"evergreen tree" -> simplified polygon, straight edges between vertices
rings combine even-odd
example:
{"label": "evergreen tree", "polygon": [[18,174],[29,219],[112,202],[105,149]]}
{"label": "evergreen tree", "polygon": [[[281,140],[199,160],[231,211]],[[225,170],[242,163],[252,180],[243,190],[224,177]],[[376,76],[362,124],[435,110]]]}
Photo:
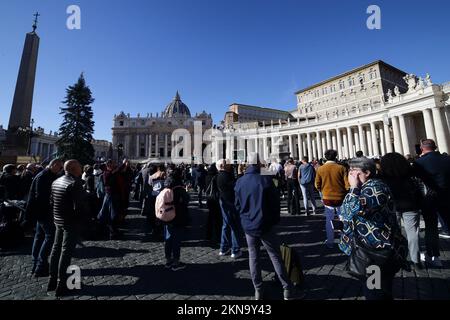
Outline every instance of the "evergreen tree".
{"label": "evergreen tree", "polygon": [[61,107],[61,113],[64,119],[60,127],[59,132],[60,138],[57,143],[59,157],[66,159],[77,159],[83,165],[93,163],[95,153],[91,142],[93,138],[94,128],[93,114],[91,105],[94,101],[90,88],[86,84],[83,73],[81,74],[76,84],[69,86],[66,90],[67,95],[63,102],[67,107]]}

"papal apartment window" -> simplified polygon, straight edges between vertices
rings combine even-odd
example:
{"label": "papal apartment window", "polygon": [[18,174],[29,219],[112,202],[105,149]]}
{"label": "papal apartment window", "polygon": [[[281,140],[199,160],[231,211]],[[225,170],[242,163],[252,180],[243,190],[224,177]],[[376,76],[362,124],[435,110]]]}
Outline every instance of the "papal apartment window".
{"label": "papal apartment window", "polygon": [[339,83],[340,89],[341,90],[345,89],[345,85],[343,81],[342,81]]}

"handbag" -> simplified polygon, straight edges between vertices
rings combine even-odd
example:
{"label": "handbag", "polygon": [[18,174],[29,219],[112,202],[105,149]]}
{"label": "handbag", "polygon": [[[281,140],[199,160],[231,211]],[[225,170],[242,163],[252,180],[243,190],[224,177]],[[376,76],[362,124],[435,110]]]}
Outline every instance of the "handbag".
{"label": "handbag", "polygon": [[391,248],[383,249],[379,249],[369,248],[364,244],[358,240],[357,240],[355,234],[353,237],[352,250],[351,254],[348,260],[346,267],[346,271],[351,275],[357,278],[361,279],[365,279],[367,276],[367,268],[372,265],[376,265],[381,268],[389,265],[390,263],[394,268],[394,252]]}

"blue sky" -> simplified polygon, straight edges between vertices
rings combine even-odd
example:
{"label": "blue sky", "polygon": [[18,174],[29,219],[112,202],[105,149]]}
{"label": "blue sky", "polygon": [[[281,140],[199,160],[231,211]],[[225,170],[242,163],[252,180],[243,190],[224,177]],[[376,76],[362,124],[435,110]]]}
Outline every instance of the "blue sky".
{"label": "blue sky", "polygon": [[[111,140],[112,116],[122,110],[133,115],[161,112],[179,90],[183,100],[190,108],[192,113],[206,111],[212,113],[215,123],[220,122],[228,106],[234,102],[292,110],[295,106],[294,91],[379,58],[408,72],[424,75],[429,71],[435,83],[450,81],[449,41],[450,27],[448,20],[450,2],[446,0],[417,1],[413,0],[380,1],[350,0],[317,0],[313,1],[291,0],[93,0],[86,1],[43,0],[0,0],[0,124],[7,126],[25,34],[30,31],[34,12],[38,10],[41,14],[38,31],[41,41],[33,107],[33,117],[37,126],[50,130],[57,130],[61,121],[59,110],[67,86],[73,84],[83,71],[96,100],[93,106],[95,117],[95,138]],[[66,25],[66,8],[73,4],[81,7],[82,30],[67,30]],[[367,7],[374,3],[381,7],[382,30],[370,30],[366,28]]]}

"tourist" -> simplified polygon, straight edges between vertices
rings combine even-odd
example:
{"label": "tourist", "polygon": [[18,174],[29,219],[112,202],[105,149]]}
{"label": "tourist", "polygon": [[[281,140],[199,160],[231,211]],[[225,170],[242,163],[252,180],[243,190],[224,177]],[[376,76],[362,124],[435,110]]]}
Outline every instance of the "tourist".
{"label": "tourist", "polygon": [[181,242],[184,231],[189,222],[189,211],[188,207],[189,203],[189,196],[185,189],[182,179],[182,174],[180,169],[177,168],[169,170],[165,184],[165,188],[170,188],[173,192],[173,204],[175,208],[175,218],[170,222],[164,224],[164,235],[165,245],[164,243],[166,263],[165,267],[174,271],[178,271],[183,269],[187,266],[180,261],[181,251]]}
{"label": "tourist", "polygon": [[302,299],[305,293],[295,290],[293,285],[289,278],[281,256],[280,247],[280,242],[273,227],[280,222],[280,209],[279,194],[274,184],[270,175],[260,175],[260,163],[257,152],[249,155],[249,165],[244,176],[237,181],[235,188],[235,203],[237,211],[240,216],[248,245],[250,273],[255,290],[255,300],[262,300],[264,297],[263,281],[261,275],[261,254],[260,247],[262,242],[271,260],[276,273],[283,287],[284,291],[284,300]]}
{"label": "tourist", "polygon": [[151,192],[148,196],[147,203],[148,207],[145,211],[147,215],[147,221],[149,225],[150,229],[149,234],[156,239],[162,239],[163,235],[163,231],[162,224],[156,219],[155,212],[155,205],[156,199],[159,194],[164,188],[166,177],[165,166],[161,164],[156,167],[156,173],[152,167],[149,173],[148,183],[151,188]]}
{"label": "tourist", "polygon": [[305,211],[305,216],[309,216],[309,210],[308,201],[310,201],[312,209],[312,214],[315,215],[317,206],[316,205],[316,201],[314,195],[314,186],[315,176],[316,172],[312,164],[308,163],[308,157],[304,156],[301,161],[301,164],[298,171],[298,179],[303,199]]}
{"label": "tourist", "polygon": [[232,171],[233,169],[232,165],[224,159],[217,161],[217,168],[219,171],[217,178],[217,185],[220,196],[219,200],[223,219],[220,249],[219,256],[225,256],[231,252],[231,258],[236,259],[242,255],[239,242],[240,228],[241,228],[238,214],[236,210],[234,189],[235,185],[235,179]]}
{"label": "tourist", "polygon": [[20,198],[26,201],[30,190],[33,179],[35,176],[36,172],[36,168],[35,164],[29,163],[21,174],[20,177]]}
{"label": "tourist", "polygon": [[332,222],[336,215],[340,215],[340,208],[349,188],[347,175],[347,171],[343,166],[336,163],[338,152],[335,150],[326,150],[325,155],[326,163],[317,170],[315,181],[316,188],[322,195],[322,200],[325,208],[326,224],[326,231],[327,237],[326,244],[329,249],[334,248],[334,230]]}
{"label": "tourist", "polygon": [[[394,201],[387,185],[380,180],[374,178],[376,170],[374,160],[362,157],[350,160],[349,164],[350,168],[348,177],[351,190],[345,198],[341,210],[344,226],[339,247],[347,255],[355,255],[360,248],[364,248],[365,256],[369,259],[363,261],[359,260],[358,264],[365,264],[360,268],[364,269],[364,276],[360,275],[366,300],[392,300],[392,286],[394,277],[404,263],[401,258],[396,256],[399,249],[396,239],[401,237],[400,230],[397,224],[396,215],[394,211]],[[381,273],[380,288],[369,288],[367,281],[367,267],[374,265],[379,266]]]}
{"label": "tourist", "polygon": [[82,170],[80,163],[76,160],[70,160],[64,163],[65,175],[53,182],[51,192],[51,196],[53,207],[53,213],[56,230],[55,239],[50,258],[50,276],[48,284],[47,291],[55,291],[56,296],[63,296],[69,292],[66,284],[68,276],[67,269],[70,265],[72,256],[77,242],[79,222],[81,218],[88,210],[81,178]]}
{"label": "tourist", "polygon": [[414,162],[414,166],[415,173],[426,185],[426,193],[423,208],[423,213],[425,224],[426,254],[421,258],[429,265],[437,267],[442,267],[442,263],[440,260],[438,221],[438,214],[440,214],[445,224],[450,225],[450,205],[449,201],[450,195],[450,157],[442,154],[436,151],[437,147],[434,141],[430,139],[426,139],[421,141],[420,149],[422,153],[419,159]]}
{"label": "tourist", "polygon": [[16,166],[12,164],[8,164],[3,167],[3,172],[0,177],[0,186],[3,186],[4,190],[4,196],[6,200],[20,200],[20,177],[16,175]]}
{"label": "tourist", "polygon": [[104,200],[102,206],[98,215],[98,219],[102,224],[108,228],[109,234],[110,239],[115,239],[119,238],[121,234],[117,226],[117,219],[118,217],[121,204],[121,192],[119,188],[118,182],[119,173],[125,166],[127,162],[127,159],[124,159],[122,164],[119,168],[112,160],[108,160],[106,164],[106,169],[103,174],[103,178],[105,190],[105,195]]}
{"label": "tourist", "polygon": [[203,193],[206,189],[206,175],[207,173],[205,169],[203,164],[199,164],[197,168],[195,176],[195,185],[197,186],[198,194],[198,204],[201,209],[203,205],[202,201],[203,197]]}
{"label": "tourist", "polygon": [[33,179],[30,190],[26,210],[24,224],[36,222],[35,236],[32,248],[32,258],[33,266],[31,272],[36,277],[47,277],[49,274],[49,265],[48,258],[53,244],[55,231],[52,208],[50,203],[50,199],[52,183],[58,178],[58,174],[63,168],[62,160],[56,159],[51,161],[48,167],[41,172]]}
{"label": "tourist", "polygon": [[206,225],[206,239],[210,241],[214,246],[220,244],[222,231],[222,224],[223,219],[219,201],[220,196],[219,191],[217,186],[217,182],[218,170],[216,164],[212,164],[212,165],[208,167],[206,179],[206,183],[207,187],[206,192],[208,212],[207,224]]}
{"label": "tourist", "polygon": [[408,242],[409,254],[410,258],[416,269],[422,269],[422,265],[420,261],[419,233],[420,225],[420,209],[422,205],[422,195],[419,183],[413,176],[413,170],[406,158],[398,153],[389,153],[381,158],[381,178],[388,186],[393,196],[399,227],[402,219]]}
{"label": "tourist", "polygon": [[289,158],[284,168],[286,181],[288,200],[288,214],[295,215],[300,214],[299,202],[298,189],[298,178],[297,167],[295,166],[293,158]]}

